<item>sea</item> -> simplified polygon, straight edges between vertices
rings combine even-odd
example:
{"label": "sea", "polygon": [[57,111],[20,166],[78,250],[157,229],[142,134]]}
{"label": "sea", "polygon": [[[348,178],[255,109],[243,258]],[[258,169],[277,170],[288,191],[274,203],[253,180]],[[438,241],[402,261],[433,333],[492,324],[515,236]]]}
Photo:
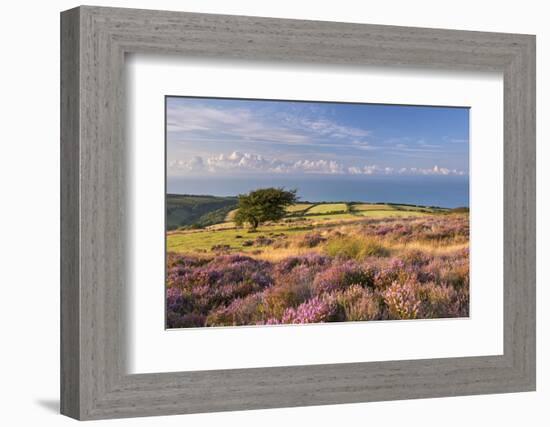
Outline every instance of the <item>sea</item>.
{"label": "sea", "polygon": [[300,201],[317,202],[373,202],[396,203],[452,208],[459,207],[469,207],[469,178],[465,176],[361,176],[357,177],[325,176],[302,176],[296,177],[271,175],[264,177],[253,176],[225,177],[167,177],[167,193],[224,196],[233,196],[251,191],[259,188],[272,187],[282,187],[286,189],[296,189]]}

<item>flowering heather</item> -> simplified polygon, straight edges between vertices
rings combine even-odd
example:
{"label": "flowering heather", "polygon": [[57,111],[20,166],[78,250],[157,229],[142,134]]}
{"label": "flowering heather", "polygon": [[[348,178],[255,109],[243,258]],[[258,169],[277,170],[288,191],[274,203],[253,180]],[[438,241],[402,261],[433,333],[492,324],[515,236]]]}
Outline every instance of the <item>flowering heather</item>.
{"label": "flowering heather", "polygon": [[313,294],[312,289],[312,284],[318,270],[316,267],[303,264],[293,268],[291,272],[285,274],[278,273],[275,277],[277,285],[272,287],[264,292],[264,298],[266,305],[266,310],[271,316],[280,317],[287,308],[296,307],[311,298]]}
{"label": "flowering heather", "polygon": [[336,304],[330,301],[318,297],[314,297],[295,308],[289,308],[284,311],[281,321],[281,323],[316,323],[330,321],[330,318],[336,313]]}
{"label": "flowering heather", "polygon": [[356,321],[375,320],[381,318],[381,297],[371,290],[358,285],[353,285],[343,291],[337,292],[330,294],[330,298],[336,303],[339,311],[339,319],[346,321]]}
{"label": "flowering heather", "polygon": [[302,238],[302,239],[297,242],[297,246],[300,247],[305,247],[312,248],[317,246],[321,243],[327,240],[326,239],[326,238],[322,236],[318,233],[306,233]]}
{"label": "flowering heather", "polygon": [[402,242],[425,241],[432,242],[437,241],[442,242],[467,243],[469,238],[469,220],[467,216],[459,215],[449,215],[447,216],[433,216],[421,218],[386,218],[383,220],[372,220],[368,222],[363,226],[362,230],[365,235],[370,235],[382,237],[390,240]]}
{"label": "flowering heather", "polygon": [[338,290],[343,290],[348,288],[354,284],[359,284],[362,286],[374,286],[374,272],[371,268],[361,265],[354,261],[347,261],[340,263],[334,263],[334,265],[317,274],[313,283],[314,290],[317,294],[328,293]]}
{"label": "flowering heather", "polygon": [[414,276],[419,270],[419,269],[406,264],[403,259],[395,258],[391,258],[387,262],[381,263],[377,263],[377,267],[374,279],[375,286],[380,289],[384,289],[392,285],[394,282],[403,283],[412,275]]}
{"label": "flowering heather", "polygon": [[437,285],[433,282],[424,286],[421,291],[423,295],[420,297],[422,302],[421,311],[423,318],[437,318],[464,317],[468,315],[467,294],[460,290],[456,290],[454,287],[447,285]]}
{"label": "flowering heather", "polygon": [[[434,215],[424,217],[390,218],[372,218],[357,224],[325,229],[320,233],[310,231],[285,238],[285,246],[269,245],[266,250],[285,254],[270,259],[269,254],[248,252],[177,254],[169,253],[167,257],[166,321],[168,328],[177,328],[211,326],[268,325],[304,323],[464,317],[469,316],[469,255],[468,240],[469,230],[467,217],[458,215]],[[347,250],[340,254],[338,247]]]}
{"label": "flowering heather", "polygon": [[395,282],[383,292],[384,300],[388,308],[390,318],[395,319],[413,319],[417,318],[419,312],[421,301],[418,297],[418,283],[413,282],[408,282],[401,284]]}
{"label": "flowering heather", "polygon": [[[225,255],[214,258],[208,262],[199,261],[183,257],[182,263],[176,263],[174,267],[169,268],[167,276],[168,288],[176,288],[191,299],[194,312],[206,316],[209,311],[222,305],[227,305],[237,298],[241,298],[259,291],[273,284],[271,273],[271,263],[257,260],[239,255]],[[168,310],[170,298],[168,296]]]}
{"label": "flowering heather", "polygon": [[329,257],[321,255],[315,253],[311,253],[303,256],[295,256],[289,257],[281,261],[274,266],[275,271],[283,274],[288,273],[298,266],[317,267],[325,267],[330,265],[332,261]]}
{"label": "flowering heather", "polygon": [[263,306],[263,299],[261,293],[256,293],[243,298],[239,298],[235,300],[227,306],[223,306],[211,312],[206,319],[206,326],[234,326],[252,324],[262,320]]}

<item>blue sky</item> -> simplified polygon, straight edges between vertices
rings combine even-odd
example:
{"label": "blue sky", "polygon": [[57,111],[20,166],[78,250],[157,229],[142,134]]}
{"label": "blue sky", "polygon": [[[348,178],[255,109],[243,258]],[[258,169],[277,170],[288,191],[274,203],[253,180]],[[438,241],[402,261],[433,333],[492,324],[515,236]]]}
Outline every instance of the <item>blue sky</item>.
{"label": "blue sky", "polygon": [[199,177],[242,177],[319,176],[450,176],[469,176],[469,109],[461,108],[332,103],[241,100],[202,98],[168,97],[167,102],[167,167],[168,179],[188,176]]}

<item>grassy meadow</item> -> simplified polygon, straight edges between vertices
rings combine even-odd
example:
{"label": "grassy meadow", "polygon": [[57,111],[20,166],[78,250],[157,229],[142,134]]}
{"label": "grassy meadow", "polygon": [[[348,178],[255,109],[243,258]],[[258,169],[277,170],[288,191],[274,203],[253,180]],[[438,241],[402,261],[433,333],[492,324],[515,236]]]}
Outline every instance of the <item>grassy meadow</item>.
{"label": "grassy meadow", "polygon": [[432,318],[465,317],[469,316],[469,210],[384,203],[344,202],[334,203],[296,203],[286,208],[286,216],[277,221],[263,223],[255,230],[237,226],[234,221],[237,200],[232,197],[169,195],[167,202],[167,328],[225,326]]}

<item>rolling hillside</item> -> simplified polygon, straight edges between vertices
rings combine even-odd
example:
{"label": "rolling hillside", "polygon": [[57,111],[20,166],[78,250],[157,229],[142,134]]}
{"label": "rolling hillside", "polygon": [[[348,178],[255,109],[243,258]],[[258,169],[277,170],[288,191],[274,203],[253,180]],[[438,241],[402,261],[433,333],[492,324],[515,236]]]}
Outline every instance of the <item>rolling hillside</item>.
{"label": "rolling hillside", "polygon": [[168,230],[172,230],[182,227],[202,227],[218,223],[223,222],[228,213],[237,206],[237,197],[222,197],[203,195],[185,195],[167,194],[166,201],[166,226]]}
{"label": "rolling hillside", "polygon": [[[319,203],[305,202],[300,202],[287,208],[287,214],[286,221],[296,225],[296,221],[307,221],[309,226],[314,225],[313,222],[336,222],[354,220],[358,220],[362,218],[409,217],[422,216],[432,214],[457,213],[468,213],[468,208],[449,209],[431,206],[423,206],[389,203],[339,202],[323,202]],[[178,229],[194,229],[217,225],[217,228],[234,228],[233,218],[237,207],[237,197],[223,197],[207,195],[185,195],[167,194],[166,216],[167,230],[172,231]]]}

